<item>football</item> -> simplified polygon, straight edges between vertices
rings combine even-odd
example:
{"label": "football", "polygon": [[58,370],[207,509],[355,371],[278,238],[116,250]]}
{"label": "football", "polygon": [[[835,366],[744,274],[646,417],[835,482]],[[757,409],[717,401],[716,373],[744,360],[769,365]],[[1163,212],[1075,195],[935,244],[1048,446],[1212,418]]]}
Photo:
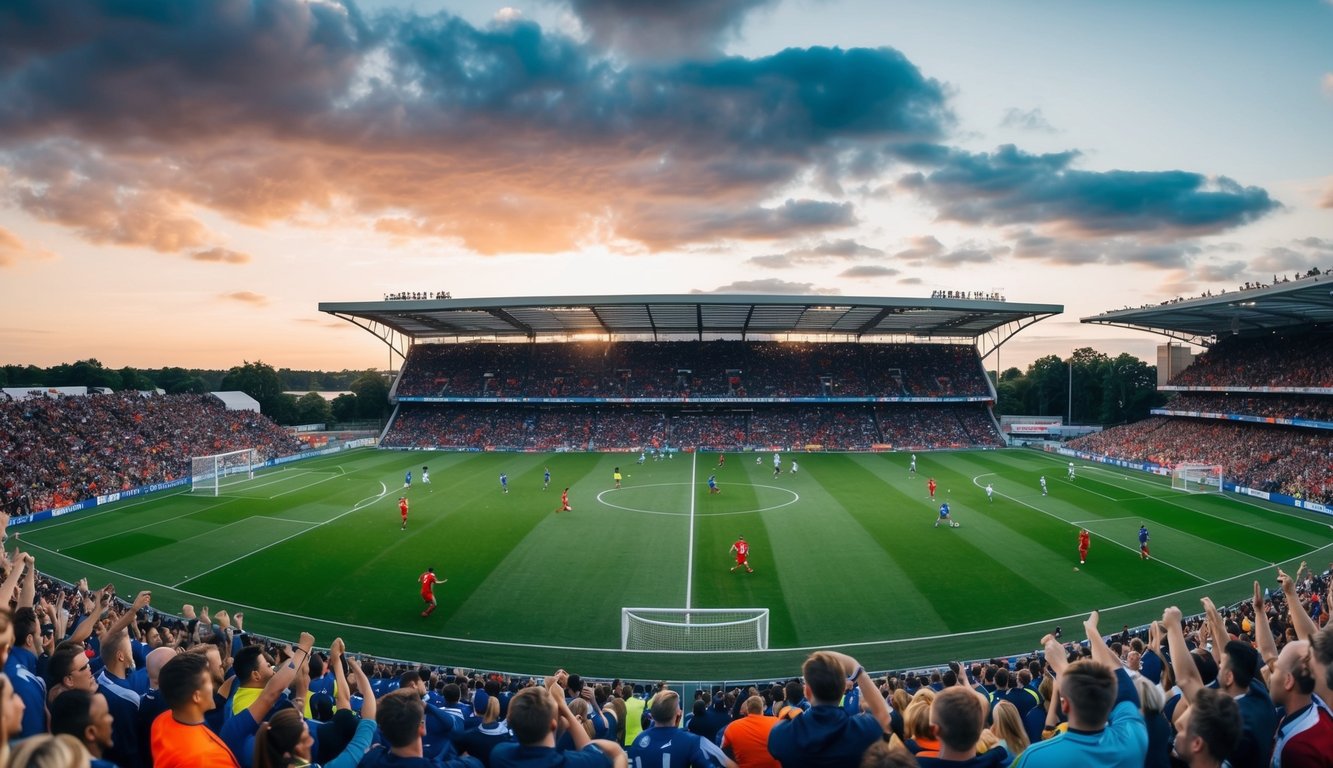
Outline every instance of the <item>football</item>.
{"label": "football", "polygon": [[953,527],[958,528],[956,527],[960,527],[960,523],[956,522],[953,522]]}

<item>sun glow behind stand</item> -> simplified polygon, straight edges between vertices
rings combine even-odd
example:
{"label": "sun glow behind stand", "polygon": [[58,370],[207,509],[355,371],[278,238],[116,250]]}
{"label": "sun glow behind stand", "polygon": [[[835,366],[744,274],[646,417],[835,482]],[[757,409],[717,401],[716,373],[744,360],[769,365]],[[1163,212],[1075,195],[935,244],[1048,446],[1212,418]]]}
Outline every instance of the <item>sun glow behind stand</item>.
{"label": "sun glow behind stand", "polygon": [[245,482],[253,478],[254,470],[258,463],[257,451],[253,448],[226,453],[192,458],[191,477],[191,492],[217,496],[223,488]]}
{"label": "sun glow behind stand", "polygon": [[1194,493],[1221,493],[1223,489],[1223,471],[1220,465],[1182,463],[1175,466],[1171,473],[1171,484],[1173,489]]}
{"label": "sun glow behind stand", "polygon": [[769,610],[764,608],[706,609],[639,608],[621,608],[621,650],[674,652],[698,652],[767,650],[769,636]]}

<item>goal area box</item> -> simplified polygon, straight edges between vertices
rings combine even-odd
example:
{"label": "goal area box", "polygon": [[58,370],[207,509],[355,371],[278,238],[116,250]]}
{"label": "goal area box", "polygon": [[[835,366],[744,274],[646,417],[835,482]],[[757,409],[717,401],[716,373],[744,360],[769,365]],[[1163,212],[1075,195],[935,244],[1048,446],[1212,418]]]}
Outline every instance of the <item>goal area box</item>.
{"label": "goal area box", "polygon": [[621,608],[621,650],[671,652],[693,652],[767,650],[769,634],[769,610],[765,608],[745,609]]}
{"label": "goal area box", "polygon": [[258,458],[256,449],[245,449],[214,455],[193,457],[191,461],[191,492],[215,496],[219,495],[221,488],[249,480],[258,464]]}
{"label": "goal area box", "polygon": [[1173,489],[1194,493],[1219,493],[1223,491],[1223,471],[1220,465],[1193,463],[1181,463],[1172,468],[1171,477],[1171,485]]}

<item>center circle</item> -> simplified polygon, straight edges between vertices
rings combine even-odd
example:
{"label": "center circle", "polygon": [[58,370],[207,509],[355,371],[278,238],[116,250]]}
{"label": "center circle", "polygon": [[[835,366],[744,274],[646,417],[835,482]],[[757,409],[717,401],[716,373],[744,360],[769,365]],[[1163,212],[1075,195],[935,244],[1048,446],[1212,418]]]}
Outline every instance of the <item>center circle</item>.
{"label": "center circle", "polygon": [[[612,508],[624,511],[646,514],[669,516],[689,516],[689,511],[664,511],[632,507],[614,503],[606,499],[607,495],[655,487],[694,486],[690,483],[654,483],[625,488],[604,490],[598,493],[596,498],[599,503]],[[696,512],[695,516],[702,517],[743,515],[776,510],[792,505],[800,500],[799,494],[786,488],[767,485],[728,483],[732,488],[737,486],[759,488],[783,492],[790,495],[790,499],[782,503],[754,509],[707,513]]]}

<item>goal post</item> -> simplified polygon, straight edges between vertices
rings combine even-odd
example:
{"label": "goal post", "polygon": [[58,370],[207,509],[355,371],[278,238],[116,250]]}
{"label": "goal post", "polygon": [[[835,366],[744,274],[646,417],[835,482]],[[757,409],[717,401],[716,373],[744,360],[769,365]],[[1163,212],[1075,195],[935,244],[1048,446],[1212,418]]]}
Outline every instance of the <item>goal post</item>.
{"label": "goal post", "polygon": [[764,608],[696,609],[671,608],[621,608],[621,650],[673,652],[693,652],[767,650],[769,634],[769,610]]}
{"label": "goal post", "polygon": [[191,492],[218,496],[222,487],[250,479],[258,462],[257,450],[253,449],[245,449],[220,454],[193,457],[191,461]]}
{"label": "goal post", "polygon": [[1223,473],[1221,465],[1196,463],[1182,463],[1172,467],[1171,478],[1172,489],[1195,493],[1220,493],[1223,489]]}

